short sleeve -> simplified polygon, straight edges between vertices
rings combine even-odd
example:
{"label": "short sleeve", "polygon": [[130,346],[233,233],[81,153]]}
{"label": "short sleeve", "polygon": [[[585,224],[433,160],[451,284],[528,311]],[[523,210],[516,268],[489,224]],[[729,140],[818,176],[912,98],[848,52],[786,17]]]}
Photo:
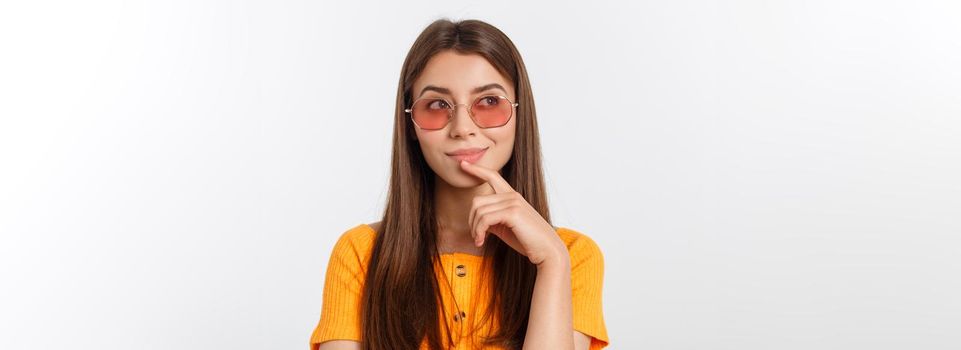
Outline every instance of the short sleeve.
{"label": "short sleeve", "polygon": [[609,341],[603,315],[602,300],[602,293],[604,266],[604,259],[601,251],[597,244],[588,236],[579,234],[569,246],[571,257],[572,277],[573,329],[591,337],[590,350],[601,349],[607,346]]}
{"label": "short sleeve", "polygon": [[358,234],[362,228],[358,226],[342,234],[332,249],[326,271],[320,319],[310,338],[310,350],[316,350],[320,343],[330,340],[349,340],[360,341],[361,337],[360,326],[360,306],[363,286],[366,270],[363,251],[366,245],[359,242]]}

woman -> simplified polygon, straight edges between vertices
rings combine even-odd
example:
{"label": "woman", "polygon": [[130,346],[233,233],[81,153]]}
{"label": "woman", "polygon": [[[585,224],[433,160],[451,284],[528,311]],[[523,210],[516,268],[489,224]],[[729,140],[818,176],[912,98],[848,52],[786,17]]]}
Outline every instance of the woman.
{"label": "woman", "polygon": [[311,349],[471,349],[475,348],[598,349],[609,344],[601,308],[603,257],[593,239],[574,230],[551,226],[543,180],[533,97],[523,61],[510,39],[495,27],[477,20],[454,22],[440,19],[427,27],[415,41],[403,65],[396,98],[391,175],[386,209],[380,222],[355,226],[342,234],[332,250],[326,275],[320,320],[310,339]]}

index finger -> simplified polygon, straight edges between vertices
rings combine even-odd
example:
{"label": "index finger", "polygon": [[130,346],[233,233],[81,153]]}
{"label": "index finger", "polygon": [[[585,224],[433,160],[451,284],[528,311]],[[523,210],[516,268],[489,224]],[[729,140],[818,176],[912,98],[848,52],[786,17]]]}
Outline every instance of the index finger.
{"label": "index finger", "polygon": [[503,193],[516,192],[509,184],[497,171],[465,161],[461,161],[460,165],[466,172],[484,180],[494,189],[495,193]]}

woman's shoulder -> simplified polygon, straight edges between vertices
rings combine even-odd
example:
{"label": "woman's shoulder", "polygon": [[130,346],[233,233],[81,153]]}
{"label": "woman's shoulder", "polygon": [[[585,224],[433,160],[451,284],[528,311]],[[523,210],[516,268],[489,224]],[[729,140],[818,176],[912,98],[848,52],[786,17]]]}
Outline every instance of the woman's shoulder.
{"label": "woman's shoulder", "polygon": [[555,229],[558,235],[567,247],[572,257],[573,258],[592,257],[602,259],[602,253],[599,246],[591,236],[578,230],[566,227],[555,226]]}
{"label": "woman's shoulder", "polygon": [[342,233],[339,237],[335,246],[335,250],[351,250],[355,253],[361,254],[367,252],[372,248],[377,232],[380,228],[380,222],[367,224],[365,223],[355,225]]}

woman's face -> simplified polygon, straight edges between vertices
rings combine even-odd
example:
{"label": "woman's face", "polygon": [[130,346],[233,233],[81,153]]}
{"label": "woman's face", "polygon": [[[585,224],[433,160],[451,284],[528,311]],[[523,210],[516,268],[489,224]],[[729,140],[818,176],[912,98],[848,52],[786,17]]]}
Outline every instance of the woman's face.
{"label": "woman's face", "polygon": [[[428,164],[439,178],[452,186],[463,188],[481,185],[483,181],[463,171],[459,164],[460,160],[448,154],[459,150],[473,148],[487,149],[480,158],[468,160],[478,165],[499,171],[507,162],[511,156],[514,143],[516,124],[516,108],[507,124],[492,128],[481,128],[475,124],[468,113],[467,107],[478,97],[486,95],[502,95],[516,102],[516,98],[512,83],[484,58],[475,54],[460,54],[448,49],[435,55],[428,62],[422,73],[415,81],[411,91],[413,100],[424,97],[435,97],[444,98],[452,104],[457,104],[452,118],[442,130],[423,130],[414,125],[418,142]],[[487,87],[481,91],[475,90],[482,87]]]}

